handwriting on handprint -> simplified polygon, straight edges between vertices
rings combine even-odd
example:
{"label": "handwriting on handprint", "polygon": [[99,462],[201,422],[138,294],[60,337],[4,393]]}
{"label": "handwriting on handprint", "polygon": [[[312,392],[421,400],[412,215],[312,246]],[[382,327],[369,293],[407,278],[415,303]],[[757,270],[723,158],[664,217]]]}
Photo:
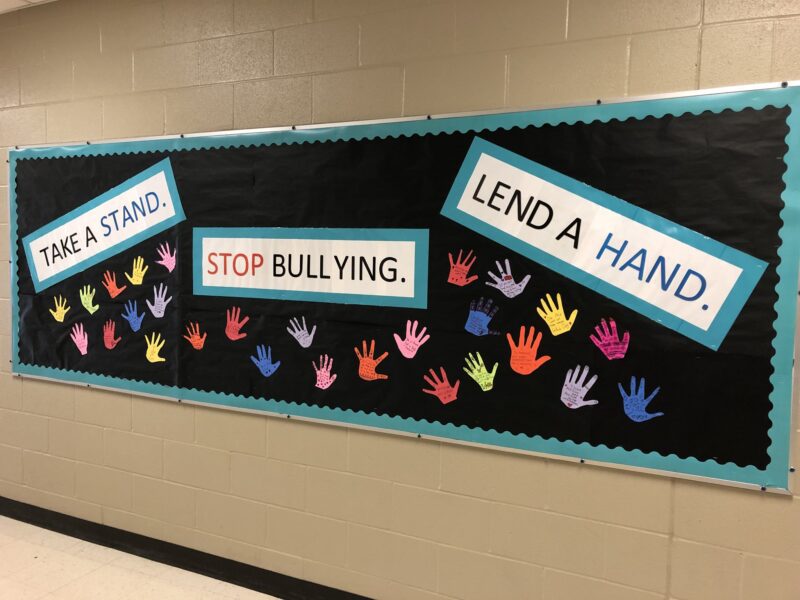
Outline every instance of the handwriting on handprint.
{"label": "handwriting on handprint", "polygon": [[457,395],[460,384],[460,380],[456,380],[455,384],[451,386],[446,373],[444,367],[440,367],[441,378],[439,378],[433,368],[429,369],[430,377],[427,375],[423,375],[424,381],[429,385],[431,389],[422,388],[423,392],[437,397],[442,404],[447,404],[457,399]]}
{"label": "handwriting on handprint", "polygon": [[577,309],[573,310],[569,318],[567,320],[565,313],[560,293],[556,293],[556,302],[554,303],[550,294],[546,294],[546,298],[541,298],[541,308],[537,307],[537,312],[547,325],[554,336],[570,331],[574,323],[578,313]]}
{"label": "handwriting on handprint", "polygon": [[166,242],[159,245],[157,252],[161,260],[155,261],[156,263],[163,266],[171,273],[174,269],[176,265],[176,250],[171,251],[169,244]]}
{"label": "handwriting on handprint", "polygon": [[376,359],[374,358],[375,348],[375,340],[373,339],[370,344],[369,351],[367,351],[367,344],[366,340],[362,340],[362,346],[363,352],[359,352],[358,348],[354,347],[355,353],[359,361],[358,372],[359,377],[367,381],[381,380],[388,379],[388,375],[375,372],[377,367],[388,355],[388,352],[384,352],[381,356]]}
{"label": "handwriting on handprint", "polygon": [[549,355],[538,356],[538,352],[542,337],[541,330],[537,333],[532,325],[526,335],[525,326],[520,326],[519,341],[515,344],[511,334],[507,332],[507,340],[511,349],[510,366],[516,372],[522,375],[529,375],[551,359]]}
{"label": "handwriting on handprint", "polygon": [[121,288],[117,286],[116,275],[114,272],[107,270],[104,274],[104,278],[102,283],[111,298],[115,298],[127,288],[127,285],[123,285]]}
{"label": "handwriting on handprint", "polygon": [[159,287],[153,286],[154,299],[153,303],[146,299],[146,303],[153,316],[157,318],[163,318],[166,308],[166,307],[173,298],[172,297],[166,298],[168,291],[167,285],[159,284]]}
{"label": "handwriting on handprint", "polygon": [[477,275],[468,276],[470,270],[476,259],[471,249],[462,259],[462,250],[459,250],[457,258],[454,262],[452,253],[448,253],[450,268],[448,279],[448,283],[462,287],[467,285],[478,279]]}
{"label": "handwriting on handprint", "polygon": [[423,326],[421,330],[417,334],[418,321],[407,320],[405,338],[401,339],[398,333],[394,333],[394,339],[403,357],[409,359],[414,358],[419,348],[431,338],[427,333],[427,328]]}
{"label": "handwriting on handprint", "polygon": [[462,368],[479,386],[482,391],[486,392],[492,390],[494,380],[498,366],[496,361],[491,372],[487,371],[484,361],[480,353],[476,351],[475,356],[471,353],[464,359],[467,366]]}
{"label": "handwriting on handprint", "polygon": [[618,387],[623,399],[623,406],[625,414],[632,420],[636,422],[643,422],[664,415],[664,412],[650,413],[647,412],[647,408],[650,403],[659,392],[661,387],[657,387],[649,396],[645,397],[645,378],[642,377],[637,389],[636,377],[632,375],[630,385],[630,394],[626,393],[621,383],[618,383]]}
{"label": "handwriting on handprint", "polygon": [[125,273],[125,276],[132,285],[141,285],[145,274],[149,267],[144,265],[144,259],[141,257],[137,257],[133,262],[132,274]]}
{"label": "handwriting on handprint", "polygon": [[121,339],[121,337],[115,337],[115,322],[110,319],[105,322],[103,329],[103,339],[105,348],[110,350],[114,349]]}
{"label": "handwriting on handprint", "polygon": [[499,274],[497,275],[490,271],[487,273],[492,280],[485,282],[487,286],[496,288],[508,298],[513,298],[521,294],[529,282],[532,277],[528,274],[519,282],[516,283],[511,272],[510,262],[507,258],[505,261],[505,268],[502,267],[499,261],[495,261]]}
{"label": "handwriting on handprint", "polygon": [[316,374],[316,380],[315,387],[316,387],[322,390],[328,389],[335,381],[338,375],[331,373],[333,365],[333,359],[326,354],[324,355],[320,355],[319,362],[319,367],[312,359],[312,364]]}
{"label": "handwriting on handprint", "polygon": [[81,323],[77,323],[72,327],[70,337],[82,356],[88,353],[88,336],[82,324]]}
{"label": "handwriting on handprint", "polygon": [[594,328],[597,335],[591,334],[590,339],[601,351],[607,359],[611,360],[624,358],[628,348],[630,339],[629,332],[626,331],[621,339],[619,337],[615,320],[610,317],[608,324],[605,319],[601,319],[601,323]]}
{"label": "handwriting on handprint", "polygon": [[207,332],[204,332],[201,337],[199,323],[190,323],[186,327],[187,334],[182,336],[188,341],[195,350],[202,350],[207,337]]}
{"label": "handwriting on handprint", "polygon": [[94,288],[88,285],[86,285],[80,289],[79,294],[80,300],[84,308],[91,314],[95,312],[99,309],[99,305],[94,305],[93,302],[96,291]]}
{"label": "handwriting on handprint", "polygon": [[308,348],[312,343],[317,328],[315,324],[309,333],[304,315],[302,318],[302,327],[297,319],[298,318],[292,318],[289,323],[289,327],[286,328],[287,332],[295,339],[302,348]]}
{"label": "handwriting on handprint", "polygon": [[54,309],[48,309],[53,318],[58,322],[63,323],[66,313],[70,310],[71,306],[67,306],[67,301],[61,295],[53,298],[54,302]]}
{"label": "handwriting on handprint", "polygon": [[225,333],[228,338],[233,341],[241,339],[248,335],[245,333],[240,333],[241,328],[249,321],[249,316],[246,316],[240,321],[240,307],[233,307],[230,309],[226,310],[226,324]]}
{"label": "handwriting on handprint", "polygon": [[257,346],[257,357],[251,355],[250,358],[253,363],[258,369],[262,376],[268,378],[275,373],[281,364],[281,361],[272,362],[271,347],[266,348],[263,344]]}
{"label": "handwriting on handprint", "polygon": [[163,340],[161,334],[157,332],[153,332],[152,337],[148,338],[145,334],[146,350],[146,359],[151,363],[164,362],[167,360],[160,356],[159,353],[165,344],[165,340]]}
{"label": "handwriting on handprint", "polygon": [[137,301],[131,300],[126,303],[125,310],[121,315],[129,324],[133,332],[137,332],[141,327],[142,321],[145,315],[145,313],[138,314],[138,306]]}
{"label": "handwriting on handprint", "polygon": [[489,324],[492,318],[497,314],[499,307],[493,304],[492,300],[481,297],[478,301],[473,300],[470,304],[470,311],[465,326],[465,330],[477,336],[494,335],[499,335],[499,331],[489,330]]}
{"label": "handwriting on handprint", "polygon": [[597,375],[593,375],[587,382],[586,380],[589,374],[589,367],[585,366],[581,372],[581,365],[577,365],[574,370],[570,369],[567,372],[561,393],[561,400],[569,409],[577,409],[585,406],[589,406],[598,404],[598,400],[583,400],[598,379]]}

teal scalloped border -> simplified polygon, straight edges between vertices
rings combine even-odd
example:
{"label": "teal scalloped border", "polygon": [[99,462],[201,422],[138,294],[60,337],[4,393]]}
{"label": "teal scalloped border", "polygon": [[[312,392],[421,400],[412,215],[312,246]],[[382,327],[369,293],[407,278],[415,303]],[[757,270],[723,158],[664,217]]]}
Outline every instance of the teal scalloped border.
{"label": "teal scalloped border", "polygon": [[[800,170],[797,165],[800,158],[800,87],[791,87],[715,93],[587,106],[397,122],[349,125],[338,127],[227,134],[14,150],[10,151],[10,218],[12,277],[12,371],[18,373],[248,410],[284,414],[532,452],[570,457],[768,488],[788,489],[791,423],[793,346],[796,321],[795,308],[798,268],[800,264]],[[501,129],[520,126],[646,118],[750,108],[758,109],[768,105],[791,108],[788,124],[784,201],[779,256],[775,330],[770,420],[770,463],[765,470],[726,463],[608,447],[448,424],[307,405],[273,399],[267,400],[180,388],[72,371],[21,364],[18,357],[17,252],[16,160],[26,159],[200,149],[364,139]]]}

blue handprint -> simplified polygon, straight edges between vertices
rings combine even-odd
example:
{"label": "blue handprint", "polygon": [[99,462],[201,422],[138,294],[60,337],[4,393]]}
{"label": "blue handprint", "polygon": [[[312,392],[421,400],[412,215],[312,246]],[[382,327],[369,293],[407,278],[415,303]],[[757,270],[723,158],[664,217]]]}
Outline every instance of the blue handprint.
{"label": "blue handprint", "polygon": [[641,378],[638,388],[636,386],[636,376],[631,376],[630,394],[627,394],[619,382],[618,387],[623,399],[623,405],[625,414],[632,420],[636,422],[643,422],[664,415],[664,412],[650,413],[647,412],[647,407],[660,390],[658,386],[650,395],[645,398],[645,379]]}
{"label": "blue handprint", "polygon": [[268,378],[277,370],[281,363],[281,361],[272,362],[271,351],[271,346],[265,349],[264,345],[259,345],[257,348],[258,359],[254,356],[249,357],[263,376]]}
{"label": "blue handprint", "polygon": [[484,336],[488,334],[495,335],[499,335],[499,331],[489,330],[488,326],[491,320],[496,314],[500,308],[493,306],[493,300],[481,297],[478,301],[473,300],[470,304],[470,311],[465,326],[465,330],[474,335],[479,336]]}
{"label": "blue handprint", "polygon": [[137,303],[134,299],[126,303],[125,308],[125,312],[123,312],[121,316],[128,322],[133,332],[137,332],[140,328],[144,317],[144,311],[141,315],[137,315],[138,309]]}

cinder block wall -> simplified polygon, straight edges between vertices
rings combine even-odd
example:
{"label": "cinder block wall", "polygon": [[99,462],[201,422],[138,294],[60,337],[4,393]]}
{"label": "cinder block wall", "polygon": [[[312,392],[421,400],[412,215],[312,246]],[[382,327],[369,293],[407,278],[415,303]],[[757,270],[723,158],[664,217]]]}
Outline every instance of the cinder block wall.
{"label": "cinder block wall", "polygon": [[[10,330],[7,170],[1,168],[0,183],[0,495],[371,596],[412,599],[775,600],[800,598],[800,498],[785,497],[332,427],[227,412],[12,377],[9,372]],[[338,0],[62,0],[0,17],[0,159],[9,146],[541,105],[800,77],[800,0],[494,0],[490,1]]]}

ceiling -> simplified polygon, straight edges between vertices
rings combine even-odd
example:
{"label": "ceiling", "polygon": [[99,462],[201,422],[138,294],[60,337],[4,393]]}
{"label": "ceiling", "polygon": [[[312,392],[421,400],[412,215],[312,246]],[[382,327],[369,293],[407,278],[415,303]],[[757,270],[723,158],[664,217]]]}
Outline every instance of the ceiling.
{"label": "ceiling", "polygon": [[0,13],[10,12],[16,10],[42,3],[54,1],[56,0],[0,0]]}

